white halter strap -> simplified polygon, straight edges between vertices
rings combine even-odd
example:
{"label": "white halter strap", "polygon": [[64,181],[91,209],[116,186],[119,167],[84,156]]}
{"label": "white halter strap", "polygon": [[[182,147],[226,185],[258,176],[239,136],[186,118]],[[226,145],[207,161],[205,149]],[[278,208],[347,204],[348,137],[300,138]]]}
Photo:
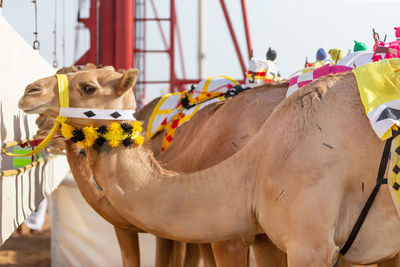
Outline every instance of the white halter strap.
{"label": "white halter strap", "polygon": [[112,120],[136,120],[135,115],[135,110],[126,110],[104,109],[81,108],[64,107],[60,107],[60,116],[64,117],[77,118],[89,119]]}

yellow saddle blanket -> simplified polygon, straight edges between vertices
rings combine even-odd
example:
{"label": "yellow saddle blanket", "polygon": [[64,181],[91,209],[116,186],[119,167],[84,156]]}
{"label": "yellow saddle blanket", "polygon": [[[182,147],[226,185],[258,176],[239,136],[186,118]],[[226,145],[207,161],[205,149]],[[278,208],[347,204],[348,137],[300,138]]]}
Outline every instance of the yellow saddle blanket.
{"label": "yellow saddle blanket", "polygon": [[[150,138],[160,131],[166,130],[161,151],[164,152],[167,147],[171,144],[177,127],[188,121],[201,109],[210,104],[225,99],[225,93],[240,84],[235,80],[226,76],[213,76],[198,83],[194,90],[186,91],[179,93],[175,93],[164,95],[160,100],[154,109],[150,118],[147,129],[147,138]],[[183,101],[186,101],[186,107],[183,105]],[[191,108],[186,108],[188,106]]]}
{"label": "yellow saddle blanket", "polygon": [[352,70],[356,78],[361,99],[363,105],[367,116],[373,129],[381,140],[385,140],[392,136],[392,129],[396,129],[400,124],[400,59],[395,58],[366,64]]}
{"label": "yellow saddle blanket", "polygon": [[[374,131],[381,140],[386,140],[392,136],[392,130],[397,130],[400,123],[400,59],[395,58],[367,64],[359,67],[352,70],[356,78],[362,103],[364,107],[367,116]],[[400,135],[395,137],[391,144],[390,161],[388,165],[388,187],[397,211],[399,218],[400,216]]]}

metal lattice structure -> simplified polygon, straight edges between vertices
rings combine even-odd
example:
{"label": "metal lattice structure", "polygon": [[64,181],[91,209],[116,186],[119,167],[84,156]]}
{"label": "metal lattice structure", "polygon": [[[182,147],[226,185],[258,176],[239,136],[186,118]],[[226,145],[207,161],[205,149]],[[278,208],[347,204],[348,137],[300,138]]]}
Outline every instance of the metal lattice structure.
{"label": "metal lattice structure", "polygon": [[[146,89],[146,85],[151,84],[169,84],[169,91],[172,92],[184,90],[185,85],[199,83],[201,76],[190,80],[186,76],[183,52],[183,44],[177,19],[175,5],[175,0],[169,0],[170,12],[169,17],[165,18],[158,17],[157,7],[154,0],[91,0],[90,14],[89,18],[78,18],[90,31],[90,48],[75,64],[82,65],[90,62],[99,65],[111,65],[118,69],[128,69],[134,67],[141,69],[141,76],[135,90],[137,99],[140,103],[145,97]],[[150,80],[151,73],[145,73],[148,53],[164,53],[168,55],[169,61],[169,80]],[[237,56],[243,76],[241,80],[245,79],[246,71],[244,58],[240,50],[238,42],[230,17],[227,7],[224,0],[219,0]],[[155,50],[149,50],[146,46],[146,42],[149,38],[146,31],[148,23],[157,23],[158,27],[163,43],[163,47]],[[241,4],[246,38],[247,50],[249,58],[252,51],[245,0],[241,0]],[[176,59],[178,52],[180,57],[183,77],[177,77],[176,66]],[[167,39],[160,22],[169,23],[169,37]],[[147,11],[150,7],[155,17],[147,17]],[[203,56],[199,54],[199,60]],[[200,2],[205,0],[197,0]]]}

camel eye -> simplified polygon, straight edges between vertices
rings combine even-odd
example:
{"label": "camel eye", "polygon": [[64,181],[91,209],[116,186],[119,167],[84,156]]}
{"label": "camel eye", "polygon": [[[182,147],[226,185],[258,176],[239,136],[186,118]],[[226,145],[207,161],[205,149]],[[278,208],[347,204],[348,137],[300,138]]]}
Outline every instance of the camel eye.
{"label": "camel eye", "polygon": [[82,87],[82,92],[88,95],[91,95],[98,89],[90,85],[86,85]]}

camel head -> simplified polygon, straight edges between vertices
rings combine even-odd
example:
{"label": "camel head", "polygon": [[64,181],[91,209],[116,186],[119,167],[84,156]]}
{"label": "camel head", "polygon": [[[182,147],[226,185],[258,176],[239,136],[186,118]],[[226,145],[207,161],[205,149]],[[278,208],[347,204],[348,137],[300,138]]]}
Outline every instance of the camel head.
{"label": "camel head", "polygon": [[[69,107],[101,109],[136,109],[136,103],[132,89],[136,83],[139,73],[138,69],[130,69],[123,74],[117,72],[112,68],[103,68],[81,71],[67,74],[69,86]],[[55,75],[35,81],[27,86],[24,93],[18,104],[20,109],[27,113],[42,114],[52,117],[56,117],[59,113],[60,108],[57,79]],[[100,120],[87,120],[69,118],[68,122],[74,125],[79,126],[86,124],[98,125],[105,122]]]}

